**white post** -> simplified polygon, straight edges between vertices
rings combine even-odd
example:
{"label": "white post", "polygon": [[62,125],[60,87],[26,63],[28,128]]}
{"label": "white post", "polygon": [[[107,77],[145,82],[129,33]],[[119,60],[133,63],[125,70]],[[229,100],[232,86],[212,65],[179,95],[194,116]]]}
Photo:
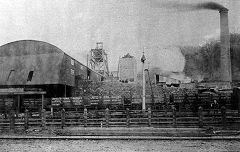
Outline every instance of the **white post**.
{"label": "white post", "polygon": [[142,97],[142,110],[145,110],[146,109],[145,102],[145,82],[146,84],[145,77],[145,70],[144,63],[146,59],[144,55],[144,51],[143,53],[143,57],[142,55],[141,62],[143,63],[142,66],[142,73],[143,77],[142,84],[143,89],[142,87],[143,91],[142,94],[143,92]]}
{"label": "white post", "polygon": [[51,116],[53,116],[53,107],[51,105]]}
{"label": "white post", "polygon": [[142,82],[142,90],[143,88],[142,93],[142,110],[145,110],[146,109],[145,104],[145,72],[144,63],[143,61],[142,68],[143,79]]}

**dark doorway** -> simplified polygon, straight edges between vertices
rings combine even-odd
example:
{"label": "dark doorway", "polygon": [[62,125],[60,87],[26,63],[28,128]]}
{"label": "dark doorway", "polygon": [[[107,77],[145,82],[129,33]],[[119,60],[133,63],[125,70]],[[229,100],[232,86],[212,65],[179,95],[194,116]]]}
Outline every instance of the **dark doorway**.
{"label": "dark doorway", "polygon": [[159,83],[159,76],[160,75],[156,74],[156,83]]}
{"label": "dark doorway", "polygon": [[91,71],[89,70],[87,70],[87,79],[90,80]]}
{"label": "dark doorway", "polygon": [[33,76],[34,71],[30,71],[28,75],[28,77],[27,81],[31,81]]}

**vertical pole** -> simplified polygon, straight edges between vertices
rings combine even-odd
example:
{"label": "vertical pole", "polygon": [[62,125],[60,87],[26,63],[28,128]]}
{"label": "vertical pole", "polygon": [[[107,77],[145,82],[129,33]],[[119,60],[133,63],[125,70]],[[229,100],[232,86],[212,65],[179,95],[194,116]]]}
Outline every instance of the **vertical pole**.
{"label": "vertical pole", "polygon": [[15,114],[14,110],[11,110],[10,113],[10,130],[14,131],[15,129]]}
{"label": "vertical pole", "polygon": [[67,95],[67,87],[66,89],[67,85],[66,87],[66,82],[65,80],[64,89],[64,97],[68,96]]}
{"label": "vertical pole", "polygon": [[121,80],[120,75],[120,71],[121,73],[120,69],[120,65],[119,67],[120,61],[120,57],[119,55],[118,66],[118,71],[117,76],[118,80]]}
{"label": "vertical pole", "polygon": [[44,108],[44,94],[41,95],[42,99],[42,111]]}
{"label": "vertical pole", "polygon": [[111,101],[113,100],[112,97],[112,92],[110,95],[110,103],[114,103]]}
{"label": "vertical pole", "polygon": [[142,73],[143,77],[142,82],[142,90],[143,88],[142,93],[142,109],[144,112],[146,108],[145,105],[145,82],[146,84],[145,77],[145,70],[144,63],[146,59],[144,55],[144,51],[143,54],[143,55],[141,59],[142,65]]}
{"label": "vertical pole", "polygon": [[46,110],[44,108],[42,111],[42,128],[45,129],[46,129]]}
{"label": "vertical pole", "polygon": [[53,107],[51,105],[51,116],[53,116]]}
{"label": "vertical pole", "polygon": [[7,106],[4,98],[2,96],[1,98],[3,102],[4,108],[4,118],[7,118],[7,114],[9,111],[8,110],[8,106]]}
{"label": "vertical pole", "polygon": [[148,126],[151,127],[151,108],[149,106],[148,111]]}
{"label": "vertical pole", "polygon": [[143,96],[142,97],[143,102],[142,100],[142,110],[145,110],[146,109],[145,104],[145,74],[144,67],[144,63],[143,61],[142,70],[143,77],[142,84],[142,90],[143,88],[142,93]]}
{"label": "vertical pole", "polygon": [[150,77],[149,68],[149,63],[148,65],[148,69],[147,69],[149,81],[150,86],[151,90],[151,106],[152,108],[155,107],[154,102],[154,96],[152,84]]}
{"label": "vertical pole", "polygon": [[63,129],[65,125],[65,111],[64,107],[61,111],[61,128]]}
{"label": "vertical pole", "polygon": [[227,107],[223,106],[221,107],[222,121],[223,128],[226,128],[226,108]]}
{"label": "vertical pole", "polygon": [[29,119],[29,114],[27,109],[25,110],[24,119],[24,127],[26,131],[28,129]]}
{"label": "vertical pole", "polygon": [[237,90],[237,94],[236,92],[237,96],[238,109],[238,114],[240,114],[240,89],[235,89]]}
{"label": "vertical pole", "polygon": [[173,119],[173,126],[175,129],[176,125],[176,109],[174,105],[172,109]]}
{"label": "vertical pole", "polygon": [[202,128],[203,126],[203,108],[201,106],[198,108],[199,118],[199,127]]}
{"label": "vertical pole", "polygon": [[164,112],[165,110],[165,115],[167,115],[167,105],[168,103],[166,95],[164,92],[164,110],[165,108]]}
{"label": "vertical pole", "polygon": [[106,126],[107,127],[109,127],[109,110],[110,109],[106,108],[105,112]]}
{"label": "vertical pole", "polygon": [[129,110],[130,109],[126,108],[126,126],[129,127],[130,125],[130,117]]}
{"label": "vertical pole", "polygon": [[84,127],[87,127],[87,108],[84,108],[84,115],[83,113],[84,121]]}
{"label": "vertical pole", "polygon": [[17,95],[17,103],[18,101],[17,106],[17,118],[20,111],[20,95]]}

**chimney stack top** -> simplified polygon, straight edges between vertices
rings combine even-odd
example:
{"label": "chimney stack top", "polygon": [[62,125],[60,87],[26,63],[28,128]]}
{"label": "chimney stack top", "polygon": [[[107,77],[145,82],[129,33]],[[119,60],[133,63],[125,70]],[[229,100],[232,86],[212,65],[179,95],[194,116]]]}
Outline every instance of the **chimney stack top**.
{"label": "chimney stack top", "polygon": [[226,8],[221,8],[220,10],[219,8],[219,13],[227,13],[229,10]]}

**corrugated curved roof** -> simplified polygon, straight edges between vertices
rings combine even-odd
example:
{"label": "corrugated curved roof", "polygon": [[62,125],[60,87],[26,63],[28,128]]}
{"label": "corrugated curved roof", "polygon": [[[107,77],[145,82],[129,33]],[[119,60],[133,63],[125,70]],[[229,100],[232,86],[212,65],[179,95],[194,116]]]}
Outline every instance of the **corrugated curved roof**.
{"label": "corrugated curved roof", "polygon": [[46,42],[34,40],[18,40],[20,41],[16,41],[8,43],[4,45],[0,46],[0,56],[15,56],[30,55],[41,54],[58,53],[63,53],[63,51],[57,47],[53,45]]}
{"label": "corrugated curved roof", "polygon": [[[49,84],[59,84],[60,71],[63,58],[64,52],[55,46],[45,42],[32,40],[20,40],[22,41],[17,41],[6,44],[0,47],[0,85],[23,85],[30,84],[28,85]],[[31,81],[27,81],[28,77],[30,71],[34,71],[33,76]]]}

